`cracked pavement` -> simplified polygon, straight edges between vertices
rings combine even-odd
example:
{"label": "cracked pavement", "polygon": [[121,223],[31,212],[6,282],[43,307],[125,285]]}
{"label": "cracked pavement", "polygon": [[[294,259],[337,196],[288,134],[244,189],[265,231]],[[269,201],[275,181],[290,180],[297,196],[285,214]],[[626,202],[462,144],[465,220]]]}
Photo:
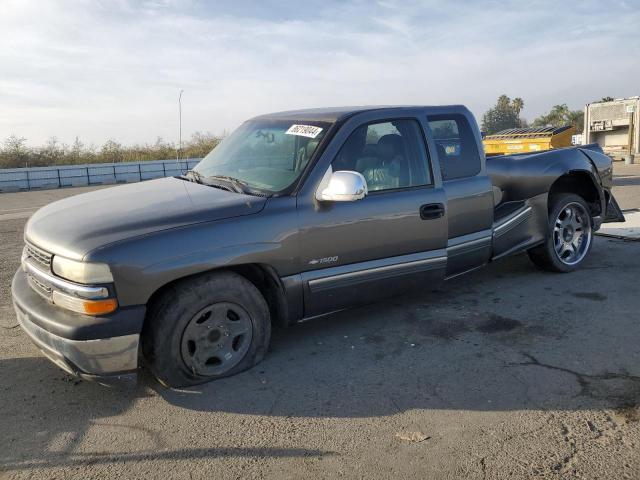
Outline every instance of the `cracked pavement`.
{"label": "cracked pavement", "polygon": [[[474,479],[539,478],[640,479],[640,301],[637,284],[640,261],[640,243],[597,237],[585,268],[568,276],[537,271],[524,255],[498,261],[484,269],[415,294],[274,331],[271,350],[262,364],[247,372],[200,387],[178,391],[165,390],[143,372],[138,384],[124,389],[109,389],[71,378],[44,358],[15,324],[9,293],[10,279],[18,265],[26,214],[0,217],[0,409],[0,478],[315,478],[470,478]],[[624,180],[615,192],[623,208],[640,207],[640,169],[615,166]],[[28,192],[19,198],[0,195],[0,207],[25,209],[42,203],[45,192]],[[75,193],[65,190],[46,194],[48,199]]]}

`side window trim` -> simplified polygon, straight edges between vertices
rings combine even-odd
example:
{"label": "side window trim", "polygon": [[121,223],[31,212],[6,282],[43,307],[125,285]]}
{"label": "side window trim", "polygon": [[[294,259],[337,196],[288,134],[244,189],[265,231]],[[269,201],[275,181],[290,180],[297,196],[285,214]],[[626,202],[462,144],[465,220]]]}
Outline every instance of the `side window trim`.
{"label": "side window trim", "polygon": [[417,185],[405,187],[400,187],[391,189],[375,190],[368,192],[367,196],[374,196],[408,191],[426,189],[431,189],[435,188],[434,183],[429,183],[431,184]]}
{"label": "side window trim", "polygon": [[[424,147],[425,155],[426,153],[425,160],[426,164],[425,166],[427,174],[429,178],[429,182],[426,186],[434,187],[436,182],[434,166],[433,167],[434,156],[431,151],[429,144],[429,134],[428,130],[424,130],[426,125],[428,128],[428,120],[426,124],[417,119],[415,120],[418,122],[421,140]],[[436,159],[437,157],[437,151],[436,153]]]}

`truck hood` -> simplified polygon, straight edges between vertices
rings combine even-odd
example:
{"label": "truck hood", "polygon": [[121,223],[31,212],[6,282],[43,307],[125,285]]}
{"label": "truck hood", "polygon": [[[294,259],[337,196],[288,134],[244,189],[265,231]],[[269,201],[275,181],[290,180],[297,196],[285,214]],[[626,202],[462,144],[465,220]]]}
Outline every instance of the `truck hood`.
{"label": "truck hood", "polygon": [[80,260],[89,252],[99,247],[125,239],[158,231],[187,225],[258,213],[265,206],[266,198],[240,194],[172,177],[108,188],[74,196],[52,203],[38,210],[29,220],[25,228],[25,239],[37,246],[52,253]]}

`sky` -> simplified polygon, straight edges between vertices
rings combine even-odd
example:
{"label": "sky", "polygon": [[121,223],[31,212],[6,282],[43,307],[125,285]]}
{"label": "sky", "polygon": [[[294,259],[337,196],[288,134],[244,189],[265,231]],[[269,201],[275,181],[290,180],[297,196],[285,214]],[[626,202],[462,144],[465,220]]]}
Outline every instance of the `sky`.
{"label": "sky", "polygon": [[126,145],[152,143],[159,137],[176,143],[178,136],[178,95],[182,89],[183,139],[197,131],[218,134],[231,131],[247,118],[267,112],[311,107],[376,104],[466,104],[478,118],[503,94],[525,99],[524,117],[530,120],[562,102],[575,109],[605,96],[620,97],[640,95],[640,0],[574,1],[447,1],[437,0],[303,1],[89,0],[0,0],[0,142],[12,134],[26,138],[29,145],[43,145],[51,136],[70,144],[77,136],[86,143],[100,145],[112,138]]}

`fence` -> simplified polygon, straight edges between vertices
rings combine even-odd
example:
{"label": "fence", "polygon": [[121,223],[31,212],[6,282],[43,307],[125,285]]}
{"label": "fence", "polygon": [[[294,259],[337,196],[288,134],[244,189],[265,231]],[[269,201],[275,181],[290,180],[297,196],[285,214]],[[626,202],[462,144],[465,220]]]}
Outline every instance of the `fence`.
{"label": "fence", "polygon": [[0,169],[0,192],[39,189],[51,189],[65,187],[137,182],[157,178],[179,175],[194,167],[201,159],[184,159],[179,161],[173,160],[167,160],[136,162],[108,163],[77,165],[6,169]]}

